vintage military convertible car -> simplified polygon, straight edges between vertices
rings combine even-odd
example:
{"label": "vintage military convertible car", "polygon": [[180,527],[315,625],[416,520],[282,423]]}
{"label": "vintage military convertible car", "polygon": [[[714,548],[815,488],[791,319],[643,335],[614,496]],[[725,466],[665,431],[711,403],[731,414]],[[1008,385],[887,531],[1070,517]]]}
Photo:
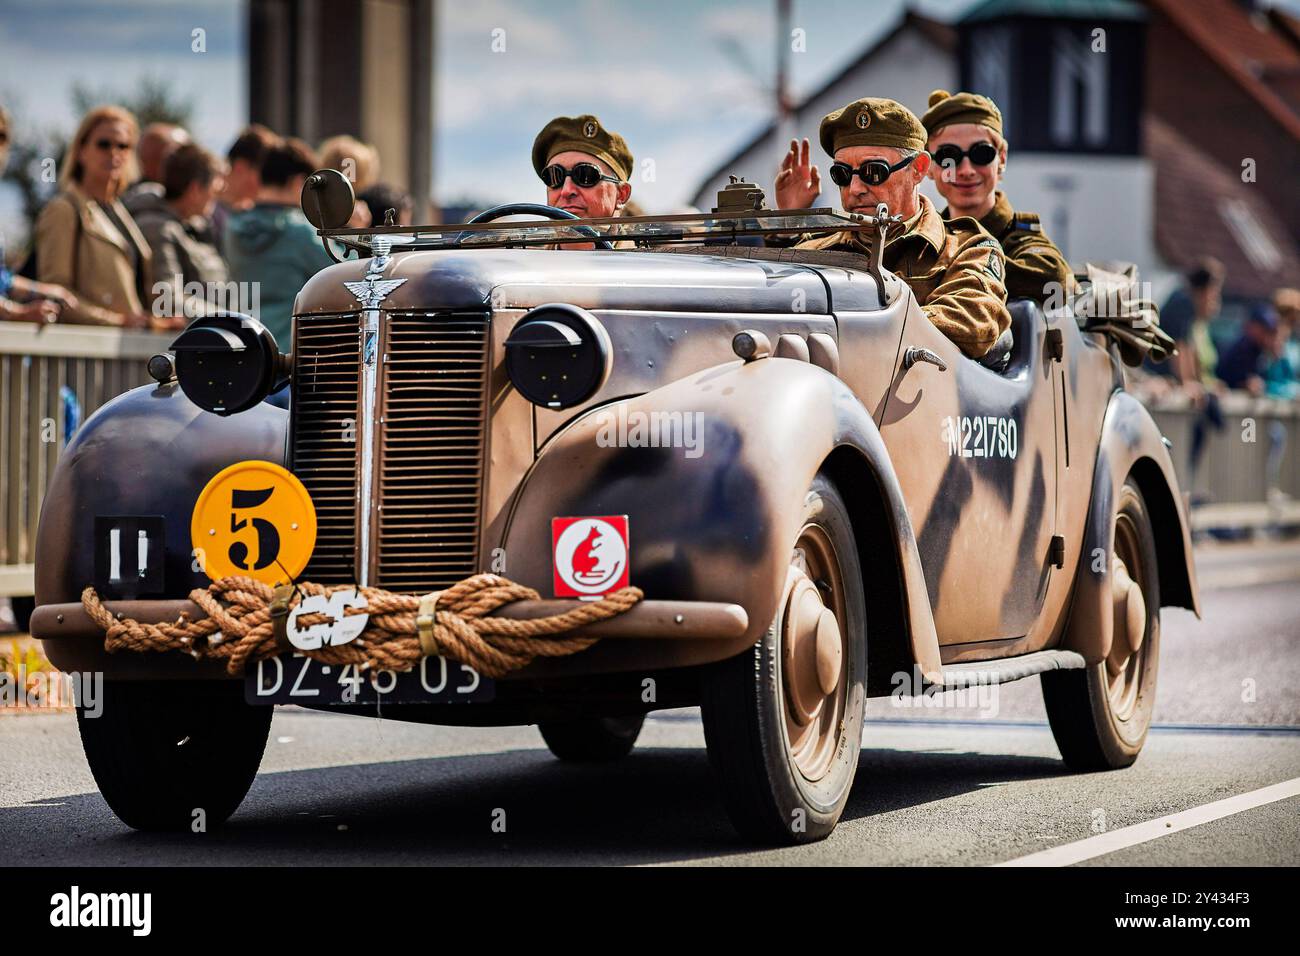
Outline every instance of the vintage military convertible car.
{"label": "vintage military convertible car", "polygon": [[[985,361],[967,359],[925,318],[908,286],[866,257],[762,245],[776,233],[883,229],[885,219],[817,210],[774,213],[749,194],[701,216],[570,222],[550,207],[503,206],[471,225],[342,230],[351,201],[318,175],[304,206],[348,260],[317,273],[298,295],[292,355],[280,355],[256,321],[235,315],[197,321],[151,368],[160,384],[130,391],[94,414],[65,451],[45,502],[39,533],[34,631],[57,667],[107,674],[102,716],[79,720],[87,758],[109,806],[134,828],[185,827],[202,807],[210,824],[233,814],[257,771],[275,702],[450,725],[536,724],[558,758],[594,761],[626,756],[650,710],[700,705],[708,751],[735,826],[750,839],[788,843],[824,838],[838,822],[859,765],[865,699],[908,687],[911,694],[1040,676],[1052,730],[1067,765],[1084,771],[1128,766],[1142,749],[1154,706],[1162,606],[1198,607],[1187,519],[1165,442],[1146,410],[1124,391],[1116,343],[1081,329],[1070,312],[1014,302],[1012,332]],[[209,583],[196,552],[219,527],[239,568],[268,564],[290,518],[248,488],[200,503],[213,477],[243,460],[283,464],[309,492],[318,528],[301,580],[423,594],[490,570],[556,599],[598,595],[625,578],[645,593],[641,605],[588,631],[602,640],[573,655],[539,659],[493,682],[442,658],[406,674],[336,675],[307,656],[272,658],[232,681],[221,665],[175,653],[105,653],[103,636],[78,603],[91,584],[113,613],[142,622],[197,612],[185,596]],[[291,377],[290,412],[260,400]]]}

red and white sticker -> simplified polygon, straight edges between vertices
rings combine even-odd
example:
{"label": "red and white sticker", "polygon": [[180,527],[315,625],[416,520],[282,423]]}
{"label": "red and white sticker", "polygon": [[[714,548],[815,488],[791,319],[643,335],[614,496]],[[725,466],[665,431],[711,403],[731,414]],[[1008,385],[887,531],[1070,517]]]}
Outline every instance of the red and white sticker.
{"label": "red and white sticker", "polygon": [[556,597],[596,598],[627,585],[629,580],[629,527],[627,515],[588,517],[557,517],[552,520],[554,591]]}

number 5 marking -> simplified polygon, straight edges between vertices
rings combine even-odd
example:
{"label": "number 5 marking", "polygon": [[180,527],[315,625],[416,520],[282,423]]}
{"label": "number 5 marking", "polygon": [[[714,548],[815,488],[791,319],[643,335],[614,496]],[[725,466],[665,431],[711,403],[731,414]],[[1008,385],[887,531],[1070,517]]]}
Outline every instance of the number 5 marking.
{"label": "number 5 marking", "polygon": [[234,542],[229,548],[228,555],[231,561],[236,567],[246,570],[259,570],[270,566],[279,554],[280,546],[280,535],[273,523],[263,518],[256,517],[239,520],[236,512],[258,507],[266,502],[274,492],[274,487],[254,490],[232,490],[231,515],[231,532],[235,533],[252,523],[252,527],[257,533],[257,564],[248,564],[249,552],[248,545],[241,541]]}

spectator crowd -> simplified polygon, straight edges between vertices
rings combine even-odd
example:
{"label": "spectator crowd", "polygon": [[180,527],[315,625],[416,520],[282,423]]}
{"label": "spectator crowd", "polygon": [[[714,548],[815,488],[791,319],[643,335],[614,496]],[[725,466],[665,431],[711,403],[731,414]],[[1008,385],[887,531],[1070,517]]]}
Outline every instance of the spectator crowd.
{"label": "spectator crowd", "polygon": [[[394,210],[394,223],[410,224],[412,200],[401,188],[380,182],[378,150],[350,136],[332,136],[315,149],[300,139],[280,136],[258,123],[243,129],[222,158],[194,142],[185,128],[156,122],[141,131],[134,115],[119,106],[100,106],[86,113],[69,143],[58,172],[58,190],[37,216],[31,253],[15,275],[0,260],[0,320],[73,323],[164,331],[180,328],[196,316],[247,301],[245,290],[252,289],[258,316],[284,350],[289,348],[293,297],[309,277],[332,262],[298,205],[304,180],[318,168],[337,168],[351,179],[359,200],[350,225],[362,229]],[[7,163],[12,123],[0,106],[0,173]]]}
{"label": "spectator crowd", "polygon": [[[1300,317],[1300,289],[1278,288],[1269,301],[1252,303],[1239,322],[1223,320],[1224,267],[1219,261],[1208,257],[1193,264],[1160,310],[1160,325],[1176,342],[1176,352],[1167,363],[1147,364],[1137,378],[1134,389],[1146,401],[1165,402],[1182,398],[1194,412],[1188,456],[1189,487],[1201,467],[1210,434],[1227,428],[1221,400],[1230,393],[1289,402],[1300,400],[1300,341],[1296,340]],[[1274,427],[1266,437],[1269,444],[1268,487],[1275,487],[1287,436],[1283,430]]]}

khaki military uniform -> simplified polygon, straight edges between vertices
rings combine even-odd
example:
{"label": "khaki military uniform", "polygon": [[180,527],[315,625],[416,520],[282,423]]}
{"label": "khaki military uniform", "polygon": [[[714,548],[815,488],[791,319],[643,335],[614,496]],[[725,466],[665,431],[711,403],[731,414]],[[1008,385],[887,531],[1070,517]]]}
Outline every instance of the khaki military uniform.
{"label": "khaki military uniform", "polygon": [[[1006,260],[1006,290],[1009,299],[1032,299],[1040,304],[1049,299],[1064,301],[1063,296],[1069,294],[1075,285],[1071,268],[1061,252],[1042,230],[1037,213],[1014,212],[1004,193],[998,190],[993,210],[979,220],[981,226],[1001,244]],[[946,208],[942,215],[947,220],[950,211]]]}
{"label": "khaki military uniform", "polygon": [[[973,219],[963,217],[945,222],[927,197],[919,195],[920,211],[911,222],[892,225],[887,233],[882,265],[909,284],[926,316],[968,356],[978,358],[986,353],[1010,324],[1005,283],[1005,257],[1000,244]],[[871,234],[842,232],[801,242],[796,248],[854,252],[870,255]]]}

